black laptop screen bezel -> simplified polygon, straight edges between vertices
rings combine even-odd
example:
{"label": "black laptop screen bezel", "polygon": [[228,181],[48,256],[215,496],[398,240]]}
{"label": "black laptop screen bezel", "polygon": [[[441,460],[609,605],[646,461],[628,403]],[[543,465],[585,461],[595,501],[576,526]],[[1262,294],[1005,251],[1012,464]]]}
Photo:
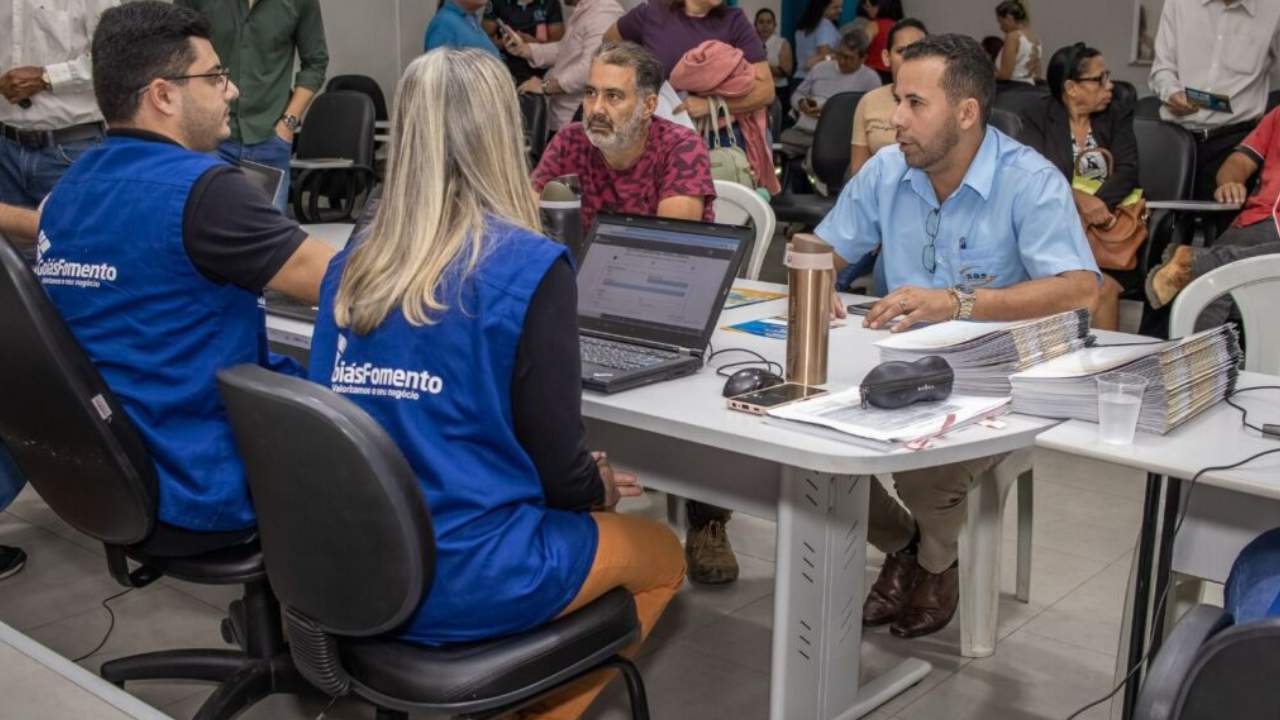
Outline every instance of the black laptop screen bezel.
{"label": "black laptop screen bezel", "polygon": [[688,349],[700,354],[704,351],[717,325],[726,299],[740,268],[747,250],[754,238],[754,232],[749,227],[662,218],[650,216],[606,213],[602,212],[596,215],[583,247],[583,261],[587,258],[600,227],[604,225],[619,225],[711,236],[721,240],[736,240],[736,246],[717,292],[715,303],[704,327],[696,330],[676,326],[641,323],[621,318],[597,318],[578,315],[579,330],[589,334],[637,340],[660,345]]}

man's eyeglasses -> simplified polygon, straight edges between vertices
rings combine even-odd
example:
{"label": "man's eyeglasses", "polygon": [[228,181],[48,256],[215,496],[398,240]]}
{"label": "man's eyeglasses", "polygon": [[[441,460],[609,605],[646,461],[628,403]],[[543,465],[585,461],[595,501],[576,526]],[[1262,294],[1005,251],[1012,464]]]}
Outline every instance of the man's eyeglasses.
{"label": "man's eyeglasses", "polygon": [[217,78],[219,82],[217,84],[222,91],[226,90],[228,86],[230,77],[230,71],[226,69],[222,69],[213,72],[175,76],[167,76],[162,79],[173,81],[178,81],[202,78]]}
{"label": "man's eyeglasses", "polygon": [[935,273],[937,268],[936,255],[936,241],[940,225],[940,208],[935,208],[928,215],[925,226],[925,231],[930,241],[924,247],[922,253],[922,263],[926,271],[931,274]]}
{"label": "man's eyeglasses", "polygon": [[1111,71],[1107,71],[1095,76],[1076,78],[1076,82],[1096,82],[1102,85],[1106,85],[1111,79]]}

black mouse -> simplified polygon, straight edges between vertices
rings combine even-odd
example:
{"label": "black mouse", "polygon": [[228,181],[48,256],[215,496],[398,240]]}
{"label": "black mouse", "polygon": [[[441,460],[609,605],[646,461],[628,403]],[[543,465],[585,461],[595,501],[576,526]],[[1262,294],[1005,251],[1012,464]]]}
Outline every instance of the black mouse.
{"label": "black mouse", "polygon": [[722,393],[724,397],[731,397],[759,390],[781,384],[785,382],[783,378],[763,368],[747,368],[734,372],[725,383]]}

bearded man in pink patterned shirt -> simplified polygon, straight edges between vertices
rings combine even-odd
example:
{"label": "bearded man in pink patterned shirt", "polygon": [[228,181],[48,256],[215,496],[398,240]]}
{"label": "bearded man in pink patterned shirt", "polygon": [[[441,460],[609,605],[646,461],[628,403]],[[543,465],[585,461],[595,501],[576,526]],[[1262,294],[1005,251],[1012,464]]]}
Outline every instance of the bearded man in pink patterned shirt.
{"label": "bearded man in pink patterned shirt", "polygon": [[661,64],[645,49],[631,42],[605,43],[593,59],[583,93],[583,122],[565,125],[546,147],[531,180],[538,193],[548,181],[567,174],[578,175],[582,194],[582,226],[589,229],[596,213],[602,211],[707,221],[714,220],[713,203],[716,196],[707,150],[695,131],[654,116],[663,76]]}

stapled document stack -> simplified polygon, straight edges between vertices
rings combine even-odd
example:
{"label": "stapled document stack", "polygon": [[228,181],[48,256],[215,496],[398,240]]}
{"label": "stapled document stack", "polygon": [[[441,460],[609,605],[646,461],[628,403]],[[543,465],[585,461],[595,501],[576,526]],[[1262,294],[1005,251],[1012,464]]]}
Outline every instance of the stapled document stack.
{"label": "stapled document stack", "polygon": [[1010,394],[1009,375],[1085,347],[1089,329],[1089,312],[1083,308],[1035,320],[1014,322],[983,322],[951,321],[900,334],[878,342],[882,361],[914,361],[929,355],[942,356],[955,371],[954,392],[961,394],[1002,396]]}
{"label": "stapled document stack", "polygon": [[1052,418],[1073,418],[1093,422],[1098,421],[1097,376],[1111,372],[1139,374],[1148,380],[1138,421],[1138,429],[1163,435],[1222,400],[1235,389],[1241,353],[1236,330],[1226,325],[1177,340],[1136,346],[1095,347],[1047,362],[1012,376],[1013,411]]}

